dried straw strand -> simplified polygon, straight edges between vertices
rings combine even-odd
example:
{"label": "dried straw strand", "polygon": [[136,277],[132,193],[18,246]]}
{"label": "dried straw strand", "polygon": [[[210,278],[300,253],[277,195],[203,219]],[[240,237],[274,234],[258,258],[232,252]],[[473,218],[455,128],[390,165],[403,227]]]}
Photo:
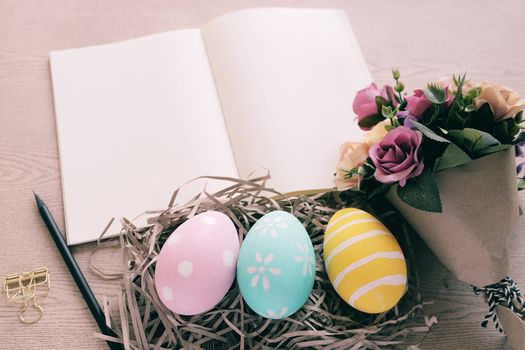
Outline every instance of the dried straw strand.
{"label": "dried straw strand", "polygon": [[[419,290],[419,281],[414,264],[414,254],[406,224],[393,231],[408,257],[409,268],[409,285],[405,295],[397,306],[388,312],[377,315],[364,314],[350,307],[337,294],[329,282],[322,258],[322,247],[324,230],[331,216],[339,209],[351,206],[366,207],[359,199],[337,192],[331,192],[284,195],[266,186],[269,174],[248,180],[219,177],[202,177],[209,180],[228,181],[230,185],[217,193],[211,194],[205,191],[183,204],[175,204],[179,190],[175,191],[167,210],[146,212],[155,215],[148,220],[149,226],[139,228],[123,218],[120,242],[123,250],[125,272],[120,276],[122,289],[118,302],[121,327],[117,331],[120,337],[119,341],[128,349],[169,349],[173,348],[202,349],[266,349],[275,348],[298,349],[385,349],[405,343],[409,333],[427,333],[432,323],[422,312],[424,305]],[[190,217],[207,210],[217,210],[229,216],[238,229],[239,238],[241,242],[253,224],[263,215],[274,210],[284,210],[293,214],[302,222],[310,236],[315,249],[317,265],[314,288],[304,307],[284,320],[268,320],[252,312],[240,296],[238,286],[234,284],[219,304],[209,312],[190,317],[174,314],[162,304],[156,292],[154,284],[155,263],[161,247],[173,230]],[[386,224],[403,222],[395,212],[383,211],[379,216]],[[105,276],[104,271],[91,265],[98,275],[115,279],[115,275]],[[97,334],[99,338],[110,339],[102,334]]]}

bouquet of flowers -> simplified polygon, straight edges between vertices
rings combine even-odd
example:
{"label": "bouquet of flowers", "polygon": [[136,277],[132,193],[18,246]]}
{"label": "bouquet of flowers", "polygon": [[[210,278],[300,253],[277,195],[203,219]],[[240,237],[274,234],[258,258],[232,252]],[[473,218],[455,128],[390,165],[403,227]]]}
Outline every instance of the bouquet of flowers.
{"label": "bouquet of flowers", "polygon": [[519,213],[517,198],[516,170],[514,146],[523,140],[521,126],[525,104],[515,91],[487,82],[476,84],[466,79],[465,75],[430,83],[423,89],[417,89],[411,95],[405,94],[399,71],[393,70],[394,86],[377,87],[374,83],[357,93],[353,105],[359,127],[365,131],[364,142],[342,144],[335,182],[339,189],[360,192],[367,200],[383,194],[419,233],[440,260],[446,266],[461,280],[475,286],[476,294],[484,294],[491,308],[483,324],[492,319],[501,332],[504,327],[515,348],[523,348],[525,336],[525,308],[520,291],[508,275],[509,268],[508,247]]}

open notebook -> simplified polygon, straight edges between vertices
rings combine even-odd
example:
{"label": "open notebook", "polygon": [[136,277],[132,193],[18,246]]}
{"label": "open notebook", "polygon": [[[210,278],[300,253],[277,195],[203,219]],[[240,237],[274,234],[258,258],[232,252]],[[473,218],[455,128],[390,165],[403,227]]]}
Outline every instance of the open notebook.
{"label": "open notebook", "polygon": [[[340,10],[267,8],[239,11],[216,18],[199,29],[178,30],[106,45],[54,52],[50,53],[68,244],[75,244],[95,240],[111,218],[132,218],[146,210],[165,208],[174,190],[187,181],[202,175],[244,177],[261,168],[269,169],[272,176],[271,185],[281,192],[331,187],[340,144],[348,140],[362,138],[353,118],[351,104],[356,91],[372,80],[345,13]],[[198,193],[197,189],[186,191],[189,196]],[[111,233],[117,233],[119,225],[115,223]]]}

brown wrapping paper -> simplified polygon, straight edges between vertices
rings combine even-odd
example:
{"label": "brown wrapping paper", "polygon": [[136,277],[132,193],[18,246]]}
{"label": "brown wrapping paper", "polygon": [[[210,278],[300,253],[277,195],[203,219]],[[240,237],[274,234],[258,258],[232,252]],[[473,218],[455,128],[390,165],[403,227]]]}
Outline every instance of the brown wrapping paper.
{"label": "brown wrapping paper", "polygon": [[508,308],[500,306],[496,306],[496,311],[501,324],[505,330],[506,333],[513,350],[525,350],[525,322],[522,320]]}
{"label": "brown wrapping paper", "polygon": [[387,192],[387,198],[416,230],[444,265],[448,268],[462,281],[480,287],[499,282],[508,274],[509,266],[508,244],[515,229],[519,213],[518,208],[515,162],[513,149],[496,153],[475,160],[465,165],[448,169],[433,175],[439,189],[443,208],[442,213],[434,213],[418,210],[403,202],[397,195],[395,185]]}
{"label": "brown wrapping paper", "polygon": [[[481,287],[498,282],[508,275],[510,266],[508,250],[510,239],[516,228],[517,219],[519,214],[515,171],[515,157],[513,147],[507,151],[499,152],[477,159],[466,165],[448,169],[433,175],[440,191],[443,213],[432,213],[416,209],[403,202],[397,195],[395,185],[388,191],[387,198],[400,212],[419,234],[443,264],[454,273],[457,278],[467,283]],[[509,309],[498,306],[497,311],[501,324],[505,330],[514,349],[525,349],[525,323]]]}

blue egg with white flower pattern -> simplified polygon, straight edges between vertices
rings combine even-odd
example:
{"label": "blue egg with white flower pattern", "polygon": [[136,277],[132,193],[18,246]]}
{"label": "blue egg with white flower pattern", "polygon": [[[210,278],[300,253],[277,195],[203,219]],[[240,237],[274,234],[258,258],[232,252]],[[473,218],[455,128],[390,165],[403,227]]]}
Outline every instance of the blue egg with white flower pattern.
{"label": "blue egg with white flower pattern", "polygon": [[241,247],[237,265],[237,279],[241,294],[249,307],[259,315],[272,319],[281,319],[294,313],[302,307],[307,300],[311,292],[315,281],[316,263],[314,249],[306,230],[296,217],[284,211],[274,211],[265,215],[257,221],[249,231]]}

